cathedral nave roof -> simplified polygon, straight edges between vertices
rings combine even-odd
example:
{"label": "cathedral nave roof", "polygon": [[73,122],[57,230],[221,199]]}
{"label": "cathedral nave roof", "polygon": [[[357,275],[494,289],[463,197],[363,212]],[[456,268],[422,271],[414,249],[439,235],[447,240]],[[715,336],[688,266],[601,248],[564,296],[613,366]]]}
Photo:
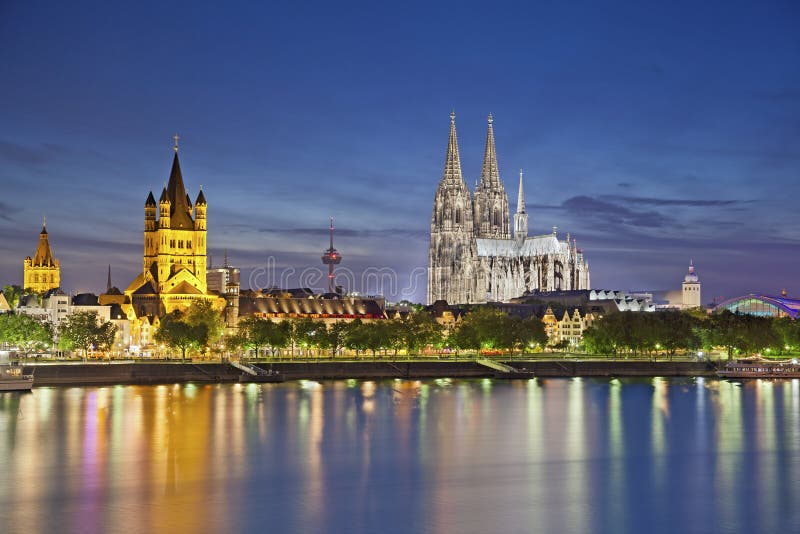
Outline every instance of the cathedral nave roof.
{"label": "cathedral nave roof", "polygon": [[546,235],[542,236],[528,237],[522,242],[512,239],[492,239],[480,238],[476,239],[477,245],[478,256],[486,257],[490,256],[501,257],[525,257],[540,256],[550,254],[569,253],[569,247],[567,243],[559,241],[555,235]]}

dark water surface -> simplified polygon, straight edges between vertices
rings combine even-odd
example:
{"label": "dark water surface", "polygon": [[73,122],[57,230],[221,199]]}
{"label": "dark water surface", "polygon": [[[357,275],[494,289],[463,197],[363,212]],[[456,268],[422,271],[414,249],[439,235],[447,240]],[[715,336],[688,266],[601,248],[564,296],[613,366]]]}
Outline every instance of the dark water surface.
{"label": "dark water surface", "polygon": [[0,393],[0,532],[440,532],[444,533],[543,532],[800,532],[800,381],[738,383],[698,379],[645,379],[641,380],[539,379],[527,381],[456,380],[363,382],[359,381],[305,382],[270,385],[195,385],[40,388],[29,394]]}

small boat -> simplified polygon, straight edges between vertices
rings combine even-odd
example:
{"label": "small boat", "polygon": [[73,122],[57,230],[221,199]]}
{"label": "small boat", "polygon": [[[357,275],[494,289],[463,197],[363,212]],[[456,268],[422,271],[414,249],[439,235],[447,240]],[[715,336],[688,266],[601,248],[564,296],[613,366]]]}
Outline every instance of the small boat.
{"label": "small boat", "polygon": [[243,371],[239,378],[239,382],[279,383],[285,381],[284,375],[272,369],[265,369],[249,363],[239,361],[237,362],[231,362],[231,365],[242,371]]}
{"label": "small boat", "polygon": [[251,375],[247,373],[242,373],[239,378],[239,382],[246,383],[254,382],[255,383],[281,383],[285,381],[285,377],[281,374],[276,372],[268,372],[263,374]]}
{"label": "small boat", "polygon": [[0,391],[30,391],[33,386],[34,378],[32,374],[30,375],[23,374],[23,370],[22,366],[5,364],[0,364]]}
{"label": "small boat", "polygon": [[716,372],[718,376],[724,378],[750,378],[773,379],[781,379],[800,378],[800,365],[795,359],[791,360],[779,362],[769,361],[757,359],[741,359],[734,362],[729,362],[721,369]]}

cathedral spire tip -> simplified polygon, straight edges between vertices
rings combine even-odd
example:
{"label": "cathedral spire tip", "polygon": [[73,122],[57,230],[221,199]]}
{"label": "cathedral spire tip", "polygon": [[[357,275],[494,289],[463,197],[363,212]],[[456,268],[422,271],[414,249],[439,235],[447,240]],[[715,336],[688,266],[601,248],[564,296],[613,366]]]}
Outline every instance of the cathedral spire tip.
{"label": "cathedral spire tip", "polygon": [[490,112],[488,116],[488,124],[491,125],[493,124],[493,116],[491,112]]}
{"label": "cathedral spire tip", "polygon": [[177,133],[173,136],[174,144],[173,149],[175,153],[176,154],[177,154],[179,149],[178,142],[180,138],[180,137]]}

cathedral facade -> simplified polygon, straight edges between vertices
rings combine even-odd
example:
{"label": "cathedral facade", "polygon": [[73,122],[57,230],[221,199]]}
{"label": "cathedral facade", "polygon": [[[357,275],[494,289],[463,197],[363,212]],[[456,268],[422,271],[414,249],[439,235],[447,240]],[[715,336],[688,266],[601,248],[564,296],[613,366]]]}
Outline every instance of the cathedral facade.
{"label": "cathedral facade", "polygon": [[144,204],[144,249],[142,271],[124,291],[129,307],[128,318],[159,317],[176,309],[184,309],[199,300],[208,300],[217,305],[220,299],[216,294],[208,292],[206,277],[206,233],[206,200],[201,188],[193,206],[185,188],[179,161],[176,139],[175,153],[168,183],[163,190],[157,204],[151,190]]}
{"label": "cathedral facade", "polygon": [[427,300],[428,304],[444,299],[450,304],[466,304],[490,302],[506,302],[527,292],[590,289],[589,266],[573,238],[559,239],[555,227],[550,235],[528,236],[528,215],[526,211],[521,171],[516,211],[512,228],[507,194],[499,174],[493,130],[493,119],[490,113],[481,176],[473,194],[462,176],[454,113],[450,113],[450,130],[444,170],[435,195],[430,231]]}

